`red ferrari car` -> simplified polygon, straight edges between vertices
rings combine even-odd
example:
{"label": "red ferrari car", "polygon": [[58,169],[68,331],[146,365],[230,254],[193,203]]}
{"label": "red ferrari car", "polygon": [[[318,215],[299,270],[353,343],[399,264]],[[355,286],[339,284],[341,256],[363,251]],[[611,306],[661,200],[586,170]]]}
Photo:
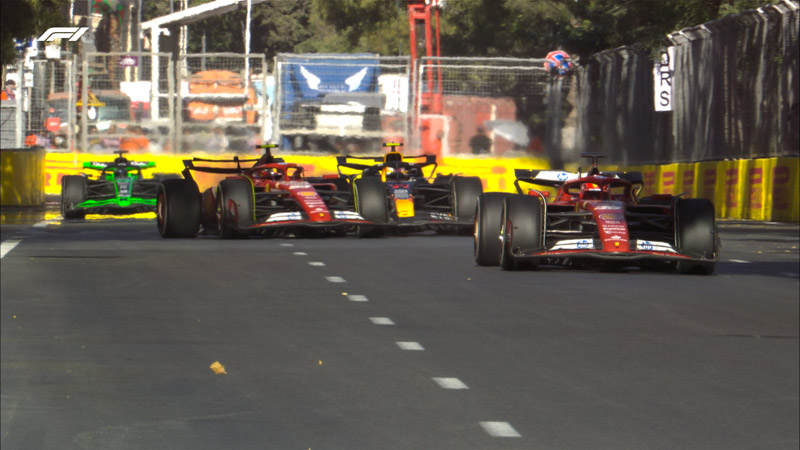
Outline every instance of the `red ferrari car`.
{"label": "red ferrari car", "polygon": [[[272,156],[271,149],[276,145],[266,145],[264,155],[259,159],[241,159],[223,160],[195,158],[184,161],[183,179],[164,180],[158,191],[156,208],[158,229],[162,237],[193,237],[200,233],[218,235],[222,237],[238,237],[254,234],[270,236],[307,231],[325,234],[343,235],[352,226],[370,223],[353,210],[352,192],[346,186],[342,186],[338,176],[313,178],[303,178],[303,167]],[[192,175],[193,171],[229,175],[216,186],[201,193]]]}
{"label": "red ferrari car", "polygon": [[[637,198],[643,186],[641,172],[600,172],[597,162],[604,154],[586,153],[581,155],[592,159],[592,169],[587,173],[574,173],[517,169],[515,185],[518,193],[483,193],[478,201],[474,232],[474,254],[477,265],[499,265],[510,271],[524,266],[537,267],[540,263],[584,267],[597,263],[604,267],[639,266],[649,268],[674,267],[681,273],[712,274],[720,254],[720,243],[716,228],[714,204],[703,198],[688,199],[668,194]],[[555,197],[550,202],[548,193],[534,189],[523,192],[522,182],[557,189]]]}

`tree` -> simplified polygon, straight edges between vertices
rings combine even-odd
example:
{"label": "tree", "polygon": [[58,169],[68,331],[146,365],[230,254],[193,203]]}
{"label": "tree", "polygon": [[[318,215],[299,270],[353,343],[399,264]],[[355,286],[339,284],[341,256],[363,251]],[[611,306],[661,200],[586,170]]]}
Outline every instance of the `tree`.
{"label": "tree", "polygon": [[65,13],[69,5],[69,0],[9,0],[0,2],[0,60],[3,66],[13,63],[18,55],[14,45],[14,39],[25,40],[36,37],[51,27],[68,25]]}

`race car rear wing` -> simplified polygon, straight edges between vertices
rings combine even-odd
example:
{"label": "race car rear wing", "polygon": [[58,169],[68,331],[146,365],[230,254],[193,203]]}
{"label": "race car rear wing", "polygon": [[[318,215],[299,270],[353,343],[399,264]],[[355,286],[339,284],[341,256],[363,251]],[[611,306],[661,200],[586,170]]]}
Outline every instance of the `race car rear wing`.
{"label": "race car rear wing", "polygon": [[[437,168],[436,155],[426,154],[422,155],[408,156],[403,156],[403,161],[396,161],[384,162],[384,156],[355,156],[351,155],[337,156],[337,170],[340,175],[344,176],[341,170],[342,167],[355,170],[362,171],[369,169],[379,170],[385,167],[389,167],[393,168],[397,167],[416,168],[421,172],[423,167],[434,166],[430,176],[433,176]],[[367,164],[348,161],[352,159],[368,161],[380,163],[381,164]],[[424,158],[424,161],[415,162],[410,160],[419,160]]]}
{"label": "race car rear wing", "polygon": [[[520,182],[534,184],[547,187],[557,188],[566,182],[588,176],[588,173],[573,173],[561,171],[549,170],[541,170],[515,169],[515,180],[514,184],[519,193],[524,193],[519,185]],[[641,172],[625,172],[616,171],[612,172],[602,172],[598,175],[623,179],[628,181],[636,187],[643,187],[643,178]]]}

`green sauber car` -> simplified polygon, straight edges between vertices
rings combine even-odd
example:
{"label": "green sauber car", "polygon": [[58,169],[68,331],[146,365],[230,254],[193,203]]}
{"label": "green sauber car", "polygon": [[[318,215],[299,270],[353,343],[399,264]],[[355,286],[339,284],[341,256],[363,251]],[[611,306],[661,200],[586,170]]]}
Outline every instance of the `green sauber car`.
{"label": "green sauber car", "polygon": [[158,188],[163,176],[145,179],[142,173],[143,169],[151,169],[155,167],[155,162],[130,161],[123,156],[127,151],[122,150],[115,152],[120,156],[109,162],[84,162],[83,168],[101,172],[94,178],[87,174],[79,175],[67,175],[62,177],[61,210],[64,219],[82,219],[87,214],[130,214],[155,211]]}

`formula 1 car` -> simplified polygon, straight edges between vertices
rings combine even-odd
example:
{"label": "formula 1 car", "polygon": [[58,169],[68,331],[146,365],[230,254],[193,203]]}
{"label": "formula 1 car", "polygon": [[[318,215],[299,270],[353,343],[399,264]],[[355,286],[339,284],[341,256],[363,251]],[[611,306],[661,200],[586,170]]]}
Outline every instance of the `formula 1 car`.
{"label": "formula 1 car", "polygon": [[155,167],[155,162],[130,161],[123,156],[127,151],[121,150],[113,153],[120,155],[111,162],[84,162],[83,168],[101,171],[95,180],[86,175],[67,175],[62,177],[61,208],[62,216],[66,219],[84,218],[87,213],[104,214],[129,214],[155,211],[156,197],[160,179],[143,179],[142,170]]}
{"label": "formula 1 car", "polygon": [[[337,184],[338,176],[310,178],[303,178],[303,167],[272,156],[271,151],[275,144],[260,145],[266,152],[258,159],[240,159],[236,156],[230,160],[193,158],[184,162],[183,179],[165,180],[158,189],[156,213],[158,229],[162,237],[194,237],[199,233],[216,235],[226,238],[259,235],[272,237],[309,231],[324,234],[342,235],[355,225],[370,223],[348,206],[353,203],[351,193]],[[201,193],[192,175],[193,171],[229,175],[214,188],[210,188]],[[254,163],[246,168],[242,163]],[[213,166],[195,164],[213,163]]]}
{"label": "formula 1 car", "polygon": [[[478,196],[484,191],[480,178],[455,175],[434,175],[437,166],[435,155],[404,156],[396,150],[402,143],[385,143],[392,150],[382,157],[337,156],[338,171],[342,180],[352,189],[355,209],[361,216],[370,221],[372,225],[358,226],[358,235],[364,237],[380,236],[388,229],[401,229],[411,231],[430,229],[442,232],[449,231],[469,231],[473,228],[474,213]],[[348,175],[342,174],[342,168],[358,170],[355,174]],[[432,166],[431,172],[426,176],[422,170]]]}
{"label": "formula 1 car", "polygon": [[[480,197],[476,211],[474,234],[474,253],[477,264],[485,266],[501,265],[503,269],[514,270],[524,266],[536,267],[540,263],[584,267],[597,263],[602,267],[618,268],[635,265],[647,268],[675,268],[681,273],[712,274],[720,255],[720,241],[717,233],[714,204],[705,198],[687,199],[667,193],[638,199],[643,185],[641,172],[600,172],[596,160],[606,155],[595,153],[585,153],[581,155],[593,159],[589,173],[573,173],[517,169],[515,185],[518,193],[486,193]],[[521,182],[558,189],[553,202],[548,202],[548,192],[531,189],[524,193]]]}

